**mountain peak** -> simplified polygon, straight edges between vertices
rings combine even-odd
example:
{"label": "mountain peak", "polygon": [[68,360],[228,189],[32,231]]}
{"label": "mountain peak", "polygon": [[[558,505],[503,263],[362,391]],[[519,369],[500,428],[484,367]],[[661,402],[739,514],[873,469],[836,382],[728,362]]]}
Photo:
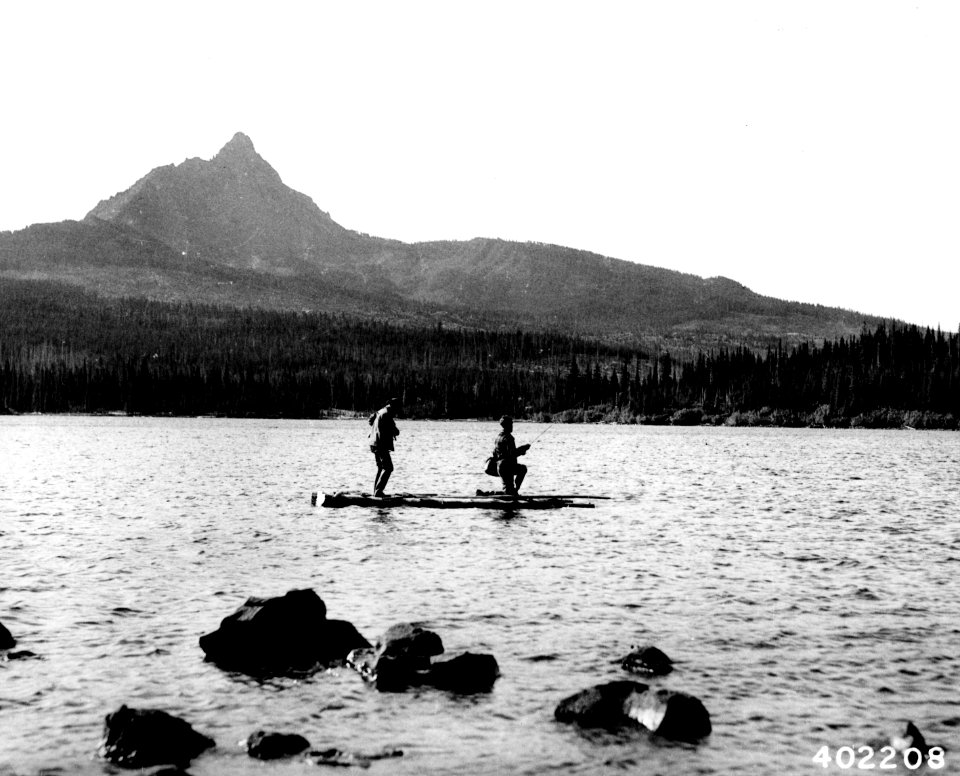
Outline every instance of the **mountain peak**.
{"label": "mountain peak", "polygon": [[224,145],[214,158],[227,158],[250,159],[259,157],[250,138],[245,134],[241,132],[237,132],[226,145]]}

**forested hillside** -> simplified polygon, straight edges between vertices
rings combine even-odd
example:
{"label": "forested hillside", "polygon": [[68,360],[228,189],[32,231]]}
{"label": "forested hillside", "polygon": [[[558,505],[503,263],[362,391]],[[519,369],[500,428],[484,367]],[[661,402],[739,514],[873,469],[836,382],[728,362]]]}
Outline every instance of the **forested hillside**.
{"label": "forested hillside", "polygon": [[528,330],[552,329],[636,346],[639,341],[667,343],[673,354],[712,347],[825,341],[858,334],[864,324],[873,327],[884,319],[859,312],[761,296],[736,281],[721,277],[706,278],[557,245],[483,238],[460,241],[432,241],[409,244],[344,228],[305,195],[287,187],[246,135],[238,132],[211,160],[191,159],[151,170],[129,188],[99,203],[82,220],[34,225],[16,232],[0,232],[0,282],[30,279],[70,284],[105,296],[295,312],[343,313],[405,325],[441,321],[446,325],[485,329],[503,324]]}
{"label": "forested hillside", "polygon": [[504,412],[533,419],[608,420],[623,422],[956,427],[960,411],[960,336],[905,326],[881,325],[858,336],[822,344],[756,351],[743,347],[723,347],[691,357],[548,332],[397,325],[340,315],[244,310],[219,306],[102,298],[73,288],[42,282],[5,282],[0,289],[0,407],[10,412],[117,412],[135,414],[207,415],[317,418],[333,411],[368,412],[389,396],[402,396],[406,416],[440,418],[495,417]]}

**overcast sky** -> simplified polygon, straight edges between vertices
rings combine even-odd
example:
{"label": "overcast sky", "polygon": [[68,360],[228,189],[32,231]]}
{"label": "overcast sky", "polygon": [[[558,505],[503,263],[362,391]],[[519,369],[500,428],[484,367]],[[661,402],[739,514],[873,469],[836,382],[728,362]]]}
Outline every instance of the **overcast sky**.
{"label": "overcast sky", "polygon": [[5,2],[0,47],[0,230],[77,218],[158,166],[212,156],[239,130],[284,179],[347,228],[406,241],[487,237],[554,243],[707,277],[723,275],[769,296],[837,306],[957,331],[960,317],[960,3],[859,1],[655,2],[453,2],[126,2]]}

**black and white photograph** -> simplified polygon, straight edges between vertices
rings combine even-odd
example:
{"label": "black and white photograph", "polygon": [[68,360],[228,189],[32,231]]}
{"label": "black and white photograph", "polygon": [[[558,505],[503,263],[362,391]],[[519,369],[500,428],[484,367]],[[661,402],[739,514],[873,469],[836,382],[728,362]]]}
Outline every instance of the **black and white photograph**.
{"label": "black and white photograph", "polygon": [[310,776],[330,770],[374,776],[519,776],[960,773],[960,5],[942,0],[441,1],[10,0],[0,17],[0,776]]}

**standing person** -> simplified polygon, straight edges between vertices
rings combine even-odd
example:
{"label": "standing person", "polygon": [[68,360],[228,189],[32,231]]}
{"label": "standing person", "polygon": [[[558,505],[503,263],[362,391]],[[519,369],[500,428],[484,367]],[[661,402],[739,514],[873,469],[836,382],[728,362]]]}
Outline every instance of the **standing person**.
{"label": "standing person", "polygon": [[516,446],[512,433],[513,425],[513,418],[505,415],[499,420],[502,430],[496,441],[493,456],[498,462],[498,472],[503,482],[504,492],[513,495],[517,495],[527,471],[527,466],[517,463],[517,457],[525,454],[529,450],[530,444]]}
{"label": "standing person", "polygon": [[371,450],[374,454],[377,466],[377,471],[374,488],[374,496],[383,497],[385,488],[393,470],[391,455],[394,440],[399,434],[394,418],[393,411],[400,408],[400,398],[391,398],[382,409],[370,416],[371,429],[368,437]]}

